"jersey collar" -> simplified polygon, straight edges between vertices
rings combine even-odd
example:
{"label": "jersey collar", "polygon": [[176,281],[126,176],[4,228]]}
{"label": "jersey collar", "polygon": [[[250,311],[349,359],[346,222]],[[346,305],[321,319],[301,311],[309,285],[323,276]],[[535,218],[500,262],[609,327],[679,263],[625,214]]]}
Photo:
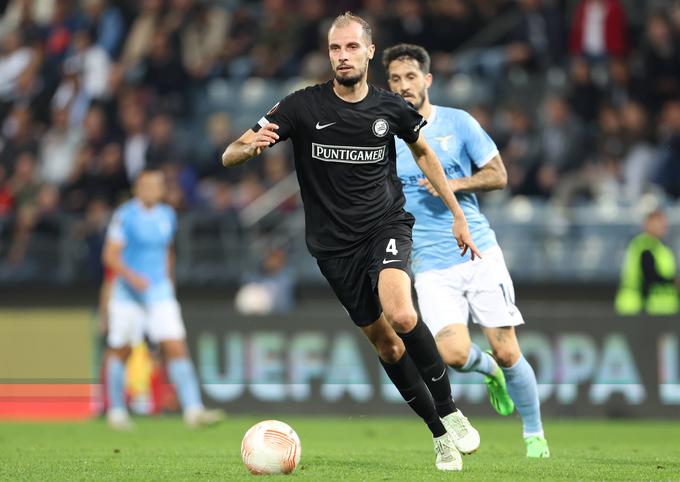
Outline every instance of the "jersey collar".
{"label": "jersey collar", "polygon": [[437,114],[437,106],[433,105],[431,105],[431,111],[430,116],[426,119],[427,123],[426,124],[423,128],[423,130],[426,129],[433,124],[436,118]]}

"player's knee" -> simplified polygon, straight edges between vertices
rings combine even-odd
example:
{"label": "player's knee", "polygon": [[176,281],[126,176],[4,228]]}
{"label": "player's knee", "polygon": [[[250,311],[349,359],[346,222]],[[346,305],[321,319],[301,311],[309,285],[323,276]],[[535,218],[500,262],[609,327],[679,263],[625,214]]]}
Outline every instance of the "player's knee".
{"label": "player's knee", "polygon": [[505,346],[495,347],[493,349],[493,353],[494,357],[500,366],[505,367],[510,367],[514,365],[518,360],[521,354],[518,347],[503,345]]}
{"label": "player's knee", "polygon": [[394,342],[389,342],[387,343],[383,343],[376,347],[379,357],[385,362],[390,364],[395,363],[401,359],[405,350],[402,343]]}
{"label": "player's knee", "polygon": [[465,365],[469,356],[469,347],[446,344],[439,342],[437,344],[438,349],[443,360],[446,364],[454,368],[460,368]]}
{"label": "player's knee", "polygon": [[417,314],[413,308],[409,307],[404,307],[385,313],[388,320],[396,332],[401,333],[408,333],[415,327],[417,320]]}

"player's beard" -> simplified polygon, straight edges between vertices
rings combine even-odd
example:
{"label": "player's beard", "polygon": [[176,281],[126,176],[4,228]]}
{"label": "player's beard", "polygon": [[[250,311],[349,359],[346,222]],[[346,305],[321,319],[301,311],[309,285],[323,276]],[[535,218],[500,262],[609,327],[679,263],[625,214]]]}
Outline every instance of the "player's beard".
{"label": "player's beard", "polygon": [[352,76],[341,76],[336,67],[334,78],[339,84],[344,86],[349,87],[356,85],[362,78],[365,72],[365,69]]}
{"label": "player's beard", "polygon": [[416,97],[410,100],[408,98],[407,100],[416,110],[420,110],[424,103],[426,98],[425,96],[426,94],[426,89],[421,90]]}

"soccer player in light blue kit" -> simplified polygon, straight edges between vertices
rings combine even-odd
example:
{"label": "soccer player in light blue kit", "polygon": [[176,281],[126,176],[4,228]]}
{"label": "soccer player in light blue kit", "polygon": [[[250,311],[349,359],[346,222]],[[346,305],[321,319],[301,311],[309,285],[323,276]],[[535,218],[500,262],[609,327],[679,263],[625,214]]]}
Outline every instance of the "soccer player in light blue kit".
{"label": "soccer player in light blue kit", "polygon": [[216,423],[224,417],[222,411],[205,409],[201,399],[199,385],[188,351],[185,339],[186,332],[175,293],[173,280],[174,260],[173,240],[176,228],[176,217],[172,208],[161,202],[165,191],[163,174],[159,170],[145,169],[138,175],[134,188],[135,197],[116,209],[109,227],[103,253],[103,261],[116,275],[108,307],[109,319],[107,366],[108,424],[112,429],[127,430],[133,427],[124,401],[125,362],[133,347],[141,342],[146,332],[151,341],[160,344],[171,381],[175,385],[186,423],[192,427]]}
{"label": "soccer player in light blue kit", "polygon": [[[397,169],[406,197],[406,209],[414,215],[412,266],[422,316],[435,337],[439,351],[446,363],[461,372],[475,371],[484,374],[491,403],[500,415],[510,415],[516,406],[522,418],[528,457],[550,457],[542,426],[536,377],[532,368],[521,353],[514,327],[525,322],[514,303],[514,288],[494,233],[480,209],[474,192],[502,189],[507,181],[507,175],[496,145],[476,121],[467,113],[461,110],[433,105],[429,102],[428,89],[432,81],[429,55],[425,49],[417,45],[401,44],[386,49],[383,56],[389,87],[415,106],[428,123],[421,131],[437,154],[467,219],[473,240],[482,253],[482,259],[471,261],[469,254],[461,257],[460,252],[450,241],[451,215],[417,167],[406,145],[396,138]],[[481,327],[492,349],[493,357],[471,341],[467,325],[469,317]]]}

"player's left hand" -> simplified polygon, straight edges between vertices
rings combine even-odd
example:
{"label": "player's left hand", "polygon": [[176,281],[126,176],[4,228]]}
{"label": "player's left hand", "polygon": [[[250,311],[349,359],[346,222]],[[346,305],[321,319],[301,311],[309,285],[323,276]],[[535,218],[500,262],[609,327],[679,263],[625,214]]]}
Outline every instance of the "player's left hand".
{"label": "player's left hand", "polygon": [[478,249],[472,240],[465,217],[464,218],[462,211],[454,217],[454,221],[452,227],[452,231],[459,247],[462,251],[460,256],[464,256],[469,249],[471,253],[471,259],[480,258],[482,257]]}
{"label": "player's left hand", "polygon": [[[440,196],[427,178],[419,180],[419,184],[427,189],[429,193],[436,197]],[[454,193],[456,192],[457,188],[455,184],[455,179],[447,179],[449,186]]]}

